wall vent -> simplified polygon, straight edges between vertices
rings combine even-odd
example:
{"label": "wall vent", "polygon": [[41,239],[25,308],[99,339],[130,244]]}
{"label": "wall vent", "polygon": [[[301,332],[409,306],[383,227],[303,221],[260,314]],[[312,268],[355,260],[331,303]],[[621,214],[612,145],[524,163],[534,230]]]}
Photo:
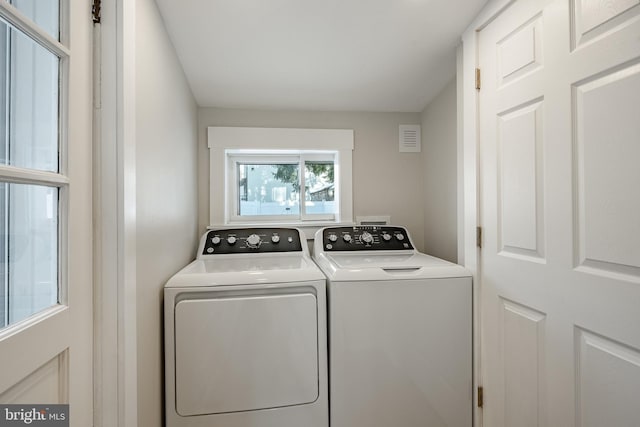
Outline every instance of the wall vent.
{"label": "wall vent", "polygon": [[390,225],[390,216],[379,215],[377,216],[356,216],[356,223],[359,225],[368,226]]}
{"label": "wall vent", "polygon": [[399,152],[421,152],[421,125],[399,125]]}

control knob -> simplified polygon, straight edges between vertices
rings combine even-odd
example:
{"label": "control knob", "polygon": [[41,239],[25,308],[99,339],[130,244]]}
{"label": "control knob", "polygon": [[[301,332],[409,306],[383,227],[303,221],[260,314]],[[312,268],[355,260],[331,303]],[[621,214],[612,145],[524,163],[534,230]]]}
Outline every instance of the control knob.
{"label": "control knob", "polygon": [[373,241],[374,240],[372,235],[369,232],[365,231],[364,230],[360,236],[361,243],[362,242],[366,244],[371,244]]}
{"label": "control knob", "polygon": [[350,243],[352,240],[352,238],[350,234],[347,234],[343,235],[343,240],[348,243]]}
{"label": "control knob", "polygon": [[217,236],[214,236],[211,240],[211,241],[213,244],[214,245],[219,245],[221,241],[221,238]]}
{"label": "control knob", "polygon": [[335,234],[330,234],[328,237],[329,241],[334,242],[336,242],[338,240],[338,236]]}
{"label": "control knob", "polygon": [[227,237],[227,242],[229,245],[233,245],[237,242],[237,238],[234,236],[231,236]]}
{"label": "control knob", "polygon": [[405,237],[402,233],[398,233],[397,235],[396,233],[396,238],[398,241],[402,241],[406,238]]}
{"label": "control knob", "polygon": [[389,234],[385,232],[386,233],[383,233],[382,237],[384,241],[388,241],[387,242],[391,240],[392,236]]}
{"label": "control knob", "polygon": [[271,238],[272,243],[276,244],[279,243],[280,239],[281,238],[277,235],[273,235]]}
{"label": "control knob", "polygon": [[260,237],[256,234],[251,234],[251,235],[247,237],[246,242],[248,247],[254,248],[258,248],[261,242],[261,241]]}

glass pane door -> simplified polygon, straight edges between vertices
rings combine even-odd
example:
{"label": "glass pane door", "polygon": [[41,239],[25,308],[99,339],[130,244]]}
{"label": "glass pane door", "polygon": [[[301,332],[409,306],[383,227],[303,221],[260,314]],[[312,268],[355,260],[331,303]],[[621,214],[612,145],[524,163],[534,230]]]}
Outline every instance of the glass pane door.
{"label": "glass pane door", "polygon": [[[59,174],[60,102],[60,58],[0,17],[0,133],[0,165],[5,166],[0,172],[0,329],[59,303],[59,187],[49,182],[42,182],[41,171]],[[27,1],[13,0],[12,4],[57,39],[58,35],[58,3],[47,0]]]}

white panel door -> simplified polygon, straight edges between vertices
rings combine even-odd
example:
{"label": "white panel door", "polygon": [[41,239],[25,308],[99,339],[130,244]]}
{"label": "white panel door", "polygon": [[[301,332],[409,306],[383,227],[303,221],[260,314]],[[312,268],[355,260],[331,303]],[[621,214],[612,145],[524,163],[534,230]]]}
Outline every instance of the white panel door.
{"label": "white panel door", "polygon": [[[70,426],[83,427],[93,425],[92,354],[93,305],[92,296],[92,90],[92,27],[90,2],[77,0],[0,0],[0,201],[0,393],[0,404],[70,404]],[[0,413],[0,426],[8,415]]]}
{"label": "white panel door", "polygon": [[640,426],[638,399],[640,392],[640,166],[640,2],[636,0],[595,1],[591,0],[516,0],[505,9],[479,33],[479,61],[483,82],[479,97],[481,175],[480,208],[484,242],[481,251],[481,321],[485,425],[493,427],[544,426]]}

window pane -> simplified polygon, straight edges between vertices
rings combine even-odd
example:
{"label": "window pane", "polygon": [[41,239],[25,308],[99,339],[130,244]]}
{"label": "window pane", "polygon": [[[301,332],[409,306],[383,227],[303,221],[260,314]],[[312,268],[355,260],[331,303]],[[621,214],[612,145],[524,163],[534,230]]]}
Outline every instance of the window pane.
{"label": "window pane", "polygon": [[9,2],[33,21],[56,40],[59,40],[59,0],[12,0]]}
{"label": "window pane", "polygon": [[315,162],[307,161],[305,164],[305,209],[307,214],[336,214],[334,175],[334,162]]}
{"label": "window pane", "polygon": [[0,327],[17,322],[58,302],[58,189],[44,186],[7,183],[0,183],[0,276],[2,280],[2,289],[0,293]]}
{"label": "window pane", "polygon": [[300,211],[299,200],[299,164],[238,164],[238,215],[245,216],[299,215]]}
{"label": "window pane", "polygon": [[0,20],[0,42],[3,48],[2,52],[0,76],[3,88],[0,92],[2,106],[0,108],[0,163],[27,168],[58,172],[59,59],[53,54],[17,30]]}

